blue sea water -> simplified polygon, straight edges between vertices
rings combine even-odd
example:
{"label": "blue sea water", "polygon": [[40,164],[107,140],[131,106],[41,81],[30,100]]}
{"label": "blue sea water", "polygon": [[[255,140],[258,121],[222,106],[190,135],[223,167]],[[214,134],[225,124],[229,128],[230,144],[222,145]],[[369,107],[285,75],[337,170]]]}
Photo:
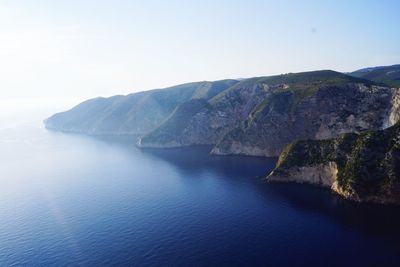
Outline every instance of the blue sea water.
{"label": "blue sea water", "polygon": [[400,266],[400,208],[361,204],[345,201],[326,190],[306,185],[266,183],[262,179],[274,167],[275,159],[243,157],[227,157],[209,156],[207,147],[159,150],[138,150],[130,139],[116,140],[45,131],[39,120],[0,128],[0,266],[372,266]]}

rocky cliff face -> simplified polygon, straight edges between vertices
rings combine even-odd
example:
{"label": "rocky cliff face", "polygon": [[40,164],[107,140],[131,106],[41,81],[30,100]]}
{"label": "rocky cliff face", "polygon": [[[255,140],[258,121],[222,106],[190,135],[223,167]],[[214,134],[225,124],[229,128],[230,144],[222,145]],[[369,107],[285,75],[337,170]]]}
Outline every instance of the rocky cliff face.
{"label": "rocky cliff face", "polygon": [[277,91],[270,95],[253,110],[245,122],[229,133],[216,145],[212,152],[216,154],[240,154],[271,157],[279,155],[284,147],[295,140],[304,139],[324,139],[336,137],[343,133],[354,132],[358,133],[363,131],[380,129],[391,125],[398,120],[399,112],[399,90],[397,89],[347,81],[326,82],[304,88],[297,88],[293,86]]}
{"label": "rocky cliff face", "polygon": [[383,127],[384,129],[389,127],[393,125],[400,120],[400,88],[398,89],[394,89],[394,93],[391,100],[389,112],[386,117]]}
{"label": "rocky cliff face", "polygon": [[198,145],[215,145],[212,154],[240,154],[258,156],[278,156],[284,147],[295,140],[306,139],[323,139],[335,137],[343,133],[380,129],[392,125],[399,119],[400,94],[398,89],[381,86],[374,82],[327,70],[301,73],[294,73],[274,76],[253,78],[240,81],[228,80],[185,84],[161,90],[154,90],[123,96],[93,99],[85,102],[66,112],[56,114],[45,121],[46,127],[57,130],[90,134],[139,135],[138,145],[142,147],[155,147],[159,148]]}
{"label": "rocky cliff face", "polygon": [[266,179],[270,181],[277,181],[307,183],[328,187],[345,198],[361,202],[370,202],[400,204],[400,121],[386,130],[370,131],[359,134],[345,134],[335,139],[298,141],[286,147],[280,157],[276,168]]}
{"label": "rocky cliff face", "polygon": [[268,178],[269,181],[288,182],[306,183],[311,184],[317,185],[323,187],[333,188],[337,177],[338,170],[336,162],[326,161],[328,162],[313,165],[311,166],[294,166],[284,171],[282,170],[276,170],[269,175]]}
{"label": "rocky cliff face", "polygon": [[212,151],[213,154],[240,154],[258,156],[278,156],[284,147],[295,140],[308,138],[319,139],[331,138],[347,132],[358,132],[374,129],[380,129],[390,112],[391,102],[397,90],[386,87],[378,86],[374,83],[332,71],[317,71],[312,72],[255,78],[243,81],[217,95],[204,104],[203,108],[189,111],[183,120],[172,119],[164,122],[162,126],[141,138],[140,145],[146,147],[161,147],[184,146],[203,144],[216,145]]}
{"label": "rocky cliff face", "polygon": [[[208,101],[204,101],[201,107],[198,105],[185,105],[184,109],[179,108],[161,126],[148,134],[143,136],[139,142],[142,147],[161,147],[184,146],[206,144],[210,145],[215,144],[227,133],[247,118],[252,109],[266,96],[279,89],[279,86],[270,86],[265,84],[258,78],[243,81],[217,95]],[[181,119],[183,114],[186,119]]]}

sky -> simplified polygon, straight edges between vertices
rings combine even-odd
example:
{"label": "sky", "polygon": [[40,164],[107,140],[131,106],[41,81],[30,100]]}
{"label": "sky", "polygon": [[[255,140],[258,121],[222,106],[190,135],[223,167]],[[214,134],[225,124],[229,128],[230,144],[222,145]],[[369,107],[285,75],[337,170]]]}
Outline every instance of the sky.
{"label": "sky", "polygon": [[72,98],[81,99],[100,96],[108,96],[170,86],[191,81],[214,80],[229,78],[242,78],[321,69],[331,69],[341,71],[350,71],[364,67],[400,63],[400,20],[398,15],[400,0],[354,0],[318,1],[204,0],[200,1],[182,0],[157,1],[151,0],[134,1],[108,0],[34,0],[0,0],[0,99],[12,106],[10,99],[33,98],[45,99],[60,98]]}

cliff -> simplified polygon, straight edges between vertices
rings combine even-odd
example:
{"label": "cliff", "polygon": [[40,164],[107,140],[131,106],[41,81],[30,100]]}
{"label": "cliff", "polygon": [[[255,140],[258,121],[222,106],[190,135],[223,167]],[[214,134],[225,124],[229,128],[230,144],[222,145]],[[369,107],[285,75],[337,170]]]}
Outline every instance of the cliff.
{"label": "cliff", "polygon": [[[176,146],[186,146],[202,144],[214,145],[220,141],[222,137],[247,118],[249,114],[256,105],[261,102],[264,97],[273,91],[277,90],[278,86],[268,86],[263,83],[263,78],[252,78],[240,82],[222,92],[204,103],[202,108],[194,108],[185,114],[185,120],[180,120],[173,117],[180,116],[181,112],[179,111],[172,114],[170,119],[165,121],[160,128],[155,130],[144,136],[140,139],[140,146],[145,147]],[[179,121],[179,131],[176,131],[177,126],[176,121]],[[185,111],[189,111],[186,107]]]}
{"label": "cliff", "polygon": [[231,154],[239,154],[257,156],[278,156],[284,147],[295,140],[302,139],[323,139],[335,137],[343,133],[379,129],[390,125],[398,119],[393,114],[391,122],[388,114],[393,113],[397,114],[397,110],[390,111],[400,90],[382,86],[376,83],[332,71],[313,71],[315,72],[298,73],[248,79],[240,82],[222,92],[199,107],[194,105],[191,110],[185,109],[185,119],[172,118],[176,116],[181,116],[179,110],[175,113],[158,128],[142,137],[139,142],[140,146],[147,147],[163,147],[186,146],[204,144],[215,145],[211,153],[220,155]]}
{"label": "cliff", "polygon": [[388,127],[398,120],[399,112],[399,103],[400,90],[381,86],[361,80],[355,80],[348,76],[334,73],[325,73],[325,75],[313,80],[311,78],[295,83],[284,81],[283,87],[267,96],[252,110],[246,120],[222,138],[211,152],[215,154],[238,154],[273,157],[279,155],[285,146],[296,140],[303,139],[324,139],[336,137],[344,133],[354,132],[358,133],[368,130],[375,130]]}
{"label": "cliff", "polygon": [[324,139],[336,137],[343,133],[382,129],[394,124],[400,118],[400,90],[384,86],[380,83],[328,70],[317,71],[253,78],[242,80],[223,80],[219,81],[190,83],[167,88],[108,98],[98,98],[86,101],[68,111],[56,114],[44,121],[48,129],[97,135],[132,135],[139,136],[138,145],[142,147],[154,147],[159,148],[198,145],[213,145],[212,154],[239,154],[257,156],[278,156],[286,145],[299,139]]}
{"label": "cliff", "polygon": [[273,181],[307,183],[330,188],[337,193],[345,198],[361,202],[367,202],[400,204],[400,121],[393,126],[384,130],[370,131],[359,134],[350,133],[342,135],[338,138],[325,140],[310,140],[298,141],[287,146],[280,156],[275,170],[267,177],[267,181]]}

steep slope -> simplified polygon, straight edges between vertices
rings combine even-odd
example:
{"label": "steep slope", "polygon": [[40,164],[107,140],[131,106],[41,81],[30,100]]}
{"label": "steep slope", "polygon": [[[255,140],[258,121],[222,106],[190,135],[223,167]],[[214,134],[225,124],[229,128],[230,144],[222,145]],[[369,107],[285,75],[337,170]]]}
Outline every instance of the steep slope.
{"label": "steep slope", "polygon": [[396,87],[400,87],[400,64],[396,64],[398,65],[387,66],[375,67],[360,69],[349,74],[356,77],[357,77],[366,79],[385,84],[389,86]]}
{"label": "steep slope", "polygon": [[[215,96],[201,109],[191,113],[191,118],[187,117],[179,123],[180,132],[174,131],[175,120],[168,120],[164,122],[162,129],[158,129],[144,136],[140,141],[140,145],[144,147],[160,147],[187,146],[197,144],[219,144],[212,152],[216,154],[230,154],[265,155],[259,152],[263,149],[264,144],[255,139],[253,140],[255,149],[249,149],[237,150],[237,146],[247,140],[246,134],[238,135],[238,130],[252,121],[255,115],[266,106],[266,102],[272,97],[277,101],[283,101],[274,105],[279,106],[281,115],[287,116],[291,110],[280,109],[291,101],[290,96],[286,99],[280,95],[295,91],[294,101],[300,101],[318,91],[320,87],[329,86],[345,86],[349,83],[357,83],[369,85],[374,83],[362,79],[356,78],[332,71],[315,71],[309,72],[263,77],[258,77],[245,80]],[[299,137],[298,133],[292,133],[273,153],[265,154],[269,156],[277,156],[282,148],[288,143]],[[247,138],[263,136],[265,132],[261,131]],[[228,143],[234,143],[231,150]],[[270,140],[279,138],[282,136],[275,136]],[[278,129],[285,131],[285,126],[283,127]],[[287,119],[282,116],[282,120]],[[232,137],[237,137],[234,141]]]}
{"label": "steep slope", "polygon": [[257,77],[239,81],[235,80],[225,80],[213,82],[202,82],[185,84],[161,90],[154,90],[123,96],[93,99],[85,102],[66,112],[56,114],[45,121],[47,128],[65,131],[92,134],[130,134],[139,136],[138,145],[144,147],[174,147],[196,145],[215,145],[212,154],[240,154],[258,156],[278,156],[284,147],[291,142],[302,139],[325,139],[334,137],[347,132],[358,132],[386,128],[398,121],[400,117],[400,89],[384,87],[378,83],[332,71],[325,70],[264,77]]}
{"label": "steep slope", "polygon": [[[178,106],[172,113],[165,121],[165,122],[158,127],[154,130],[147,134],[143,137],[139,138],[138,145],[141,146],[164,148],[169,147],[174,147],[183,146],[190,141],[186,141],[182,142],[182,138],[188,137],[191,135],[186,134],[186,125],[188,125],[193,116],[203,109],[208,107],[208,102],[204,99],[193,99]],[[194,140],[189,144],[194,145],[203,143],[198,143]],[[180,142],[175,141],[173,140],[180,140]]]}
{"label": "steep slope", "polygon": [[245,121],[226,135],[211,152],[215,154],[239,154],[261,156],[278,156],[284,147],[295,140],[306,139],[325,139],[334,137],[347,132],[361,132],[367,130],[380,129],[392,125],[398,118],[399,111],[398,107],[392,109],[393,103],[397,101],[400,94],[399,90],[386,87],[381,87],[372,82],[331,71],[316,72],[284,75],[279,78],[283,86],[268,96],[253,109]]}
{"label": "steep slope", "polygon": [[225,80],[213,82],[199,82],[180,85],[164,89],[154,90],[131,94],[126,96],[118,96],[107,98],[98,98],[89,100],[80,104],[68,111],[56,114],[44,121],[47,128],[52,129],[70,132],[75,132],[89,134],[130,134],[141,135],[150,131],[157,127],[174,111],[176,107],[193,98],[198,99],[209,99],[228,88],[239,82],[235,80]]}
{"label": "steep slope", "polygon": [[343,135],[336,139],[299,141],[288,146],[281,155],[276,168],[266,179],[270,181],[278,181],[308,183],[330,188],[347,199],[364,202],[392,203],[400,204],[400,121],[393,126],[384,130],[364,132],[358,135],[352,133]]}
{"label": "steep slope", "polygon": [[[195,108],[184,115],[186,120],[180,120],[173,118],[166,120],[160,128],[142,137],[139,143],[142,147],[161,147],[186,146],[200,144],[216,144],[225,134],[238,125],[241,121],[245,120],[253,108],[267,95],[279,86],[269,86],[262,81],[266,78],[262,77],[244,80],[238,83],[207,101],[201,109]],[[174,113],[175,116],[183,116],[179,113],[186,110],[181,109]],[[176,131],[176,121],[179,121],[179,127],[180,131]]]}

